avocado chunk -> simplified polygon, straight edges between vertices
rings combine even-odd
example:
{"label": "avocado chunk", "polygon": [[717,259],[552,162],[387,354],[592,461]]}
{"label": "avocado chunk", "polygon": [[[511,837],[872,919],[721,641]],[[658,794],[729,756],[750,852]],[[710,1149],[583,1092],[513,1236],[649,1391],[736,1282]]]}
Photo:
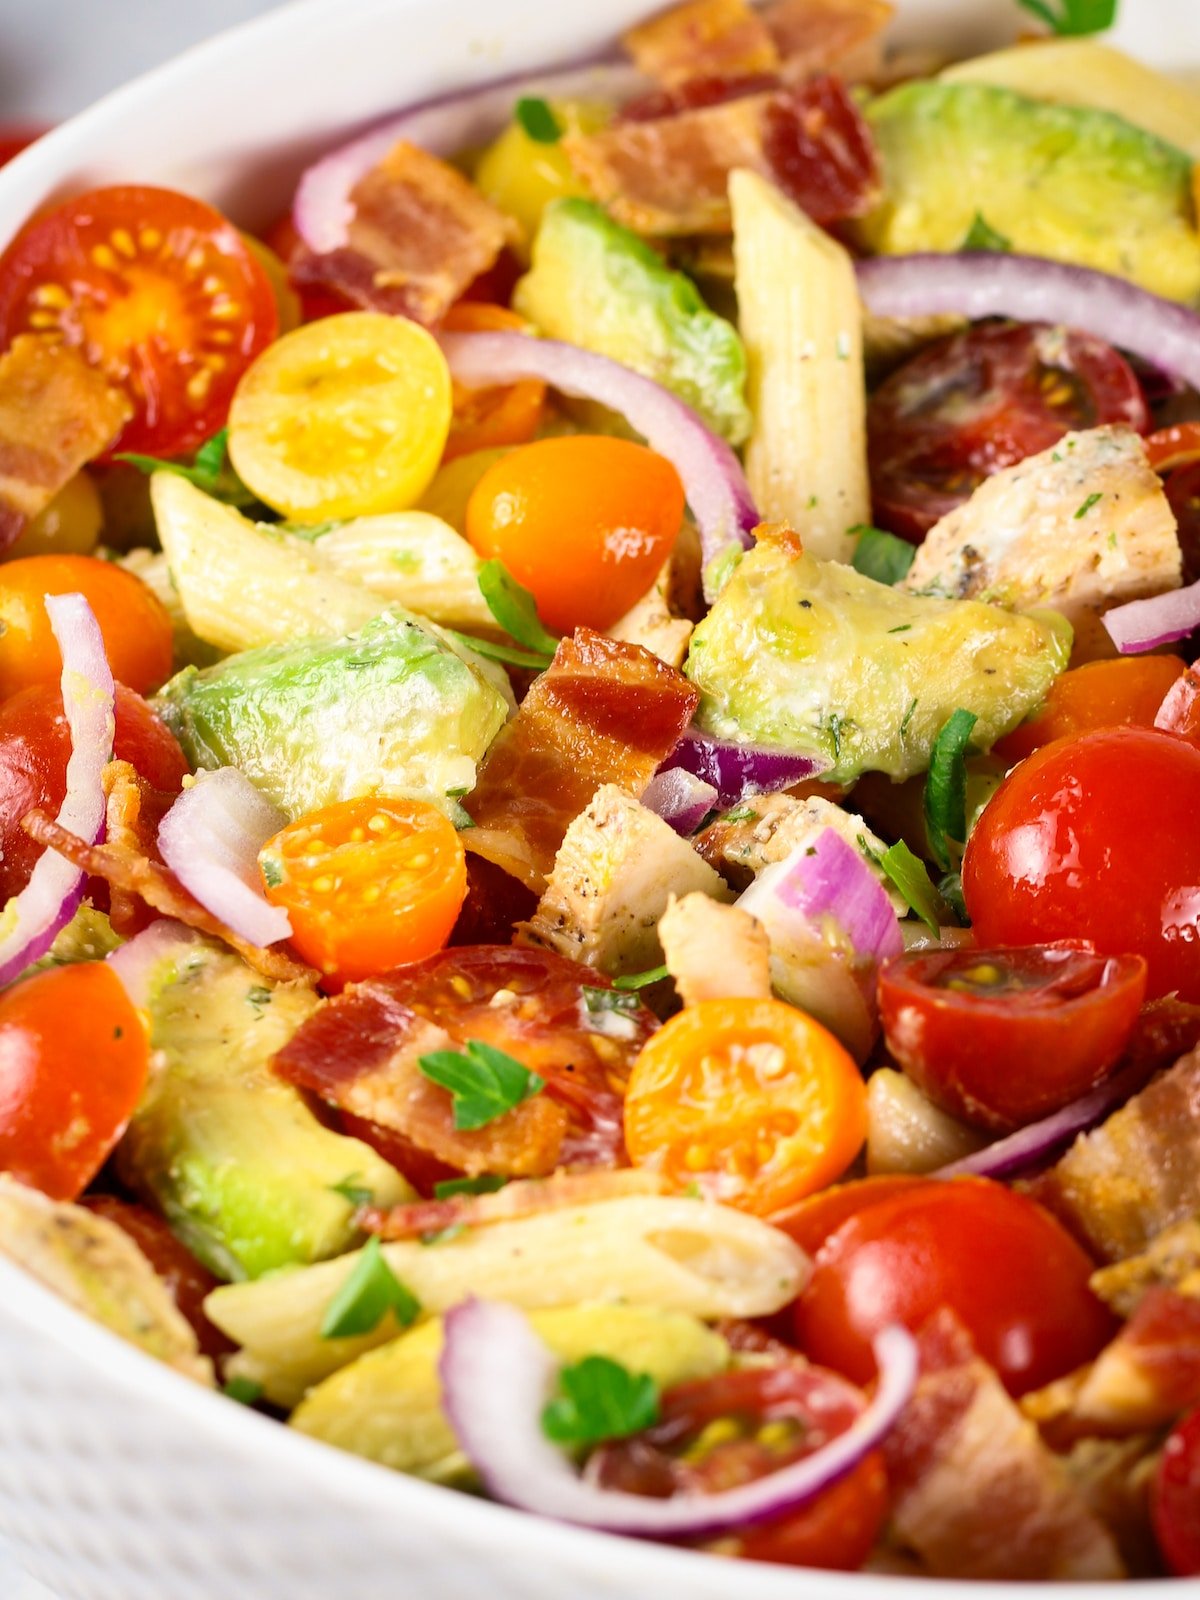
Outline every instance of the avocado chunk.
{"label": "avocado chunk", "polygon": [[115,1158],[120,1179],[160,1211],[183,1242],[218,1276],[232,1281],[254,1278],[279,1267],[310,1264],[350,1249],[360,1238],[352,1222],[360,1190],[381,1205],[391,1205],[413,1196],[404,1179],[364,1143],[329,1130],[317,1120],[298,1091],[272,1074],[269,1061],[320,1002],[306,985],[270,985],[233,954],[200,939],[180,939],[150,975],[148,1009],[156,1066],[144,1099],[118,1147]]}
{"label": "avocado chunk", "polygon": [[1162,296],[1192,304],[1200,295],[1200,247],[1191,192],[1191,159],[1185,152],[1110,112],[1034,100],[1000,87],[974,82],[914,82],[889,92],[868,107],[867,118],[879,148],[884,171],[884,200],[860,225],[862,242],[876,253],[949,252],[961,248],[978,214],[1018,252],[1078,263],[1128,279]]}
{"label": "avocado chunk", "polygon": [[186,668],[166,685],[155,703],[195,767],[236,766],[292,819],[339,800],[375,792],[421,798],[451,810],[450,792],[466,793],[474,786],[476,764],[507,718],[508,704],[497,685],[435,630],[409,614],[393,607],[354,633],[335,640],[310,638],[239,653],[208,669]]}
{"label": "avocado chunk", "polygon": [[912,595],[877,582],[845,566],[798,553],[794,535],[765,535],[739,563],[710,612],[694,633],[685,672],[704,696],[695,719],[703,729],[721,737],[811,753],[830,762],[827,781],[848,784],[865,771],[881,771],[897,781],[926,769],[934,740],[946,720],[961,706],[977,714],[973,743],[986,749],[1037,706],[1070,657],[1070,625],[1054,612],[1015,614],[985,603]]}
{"label": "avocado chunk", "polygon": [[667,267],[653,249],[632,232],[616,223],[595,202],[573,198],[554,201],[547,207],[534,244],[532,270],[517,283],[513,304],[544,333],[618,361],[664,386],[694,408],[712,429],[736,446],[749,438],[752,420],[745,398],[747,372],[745,350],[734,326],[708,309],[690,278]]}

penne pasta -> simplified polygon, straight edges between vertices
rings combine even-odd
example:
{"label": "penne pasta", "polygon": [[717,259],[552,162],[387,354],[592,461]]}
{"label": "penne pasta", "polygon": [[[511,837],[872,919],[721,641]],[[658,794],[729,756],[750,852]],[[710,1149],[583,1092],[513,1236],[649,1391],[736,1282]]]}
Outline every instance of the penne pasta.
{"label": "penne pasta", "polygon": [[355,519],[318,536],[311,544],[312,555],[332,572],[433,621],[453,628],[497,627],[477,584],[481,561],[467,541],[444,520],[425,511],[408,511],[387,515]]}
{"label": "penne pasta", "polygon": [[745,454],[749,484],[765,521],[787,523],[802,536],[806,549],[819,558],[849,562],[855,545],[847,530],[871,520],[867,465],[861,307],[850,255],[765,178],[741,169],[730,178],[738,304],[749,364],[750,401],[756,424]]}

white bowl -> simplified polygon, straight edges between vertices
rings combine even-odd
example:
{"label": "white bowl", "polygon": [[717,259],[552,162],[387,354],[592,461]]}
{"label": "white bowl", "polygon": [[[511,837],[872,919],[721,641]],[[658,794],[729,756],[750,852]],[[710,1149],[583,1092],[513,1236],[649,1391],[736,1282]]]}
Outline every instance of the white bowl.
{"label": "white bowl", "polygon": [[[682,1600],[781,1600],[972,1600],[1060,1587],[887,1580],[740,1564],[557,1526],[396,1475],[323,1446],[187,1382],[67,1308],[13,1266],[0,1259],[0,1531],[29,1570],[64,1600],[389,1600],[400,1594],[438,1600],[628,1600],[665,1593]],[[180,57],[67,123],[0,174],[0,240],[6,240],[34,208],[56,193],[104,181],[161,182],[205,195],[250,226],[280,213],[300,167],[352,126],[435,91],[518,68],[544,66],[602,45],[649,8],[644,0],[300,0]],[[1011,0],[901,0],[901,25],[909,35],[980,47],[1012,35]],[[1180,0],[1126,0],[1122,40],[1150,59],[1200,66],[1200,15]],[[1124,1594],[1162,1596],[1160,1585],[1132,1584]],[[1072,1596],[1109,1594],[1097,1586],[1076,1586]]]}

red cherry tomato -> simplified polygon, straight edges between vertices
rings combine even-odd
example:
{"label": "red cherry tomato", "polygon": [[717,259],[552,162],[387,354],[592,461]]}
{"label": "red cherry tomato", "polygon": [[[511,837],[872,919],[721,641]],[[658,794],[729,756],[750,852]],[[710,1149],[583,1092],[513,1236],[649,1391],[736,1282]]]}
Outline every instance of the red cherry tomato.
{"label": "red cherry tomato", "polygon": [[888,963],[880,974],[878,990],[881,1016],[889,1051],[911,1079],[940,1107],[962,1120],[994,1132],[1011,1132],[1076,1100],[1112,1073],[1135,1026],[1146,989],[1146,962],[1140,957],[1101,957],[1083,949],[1032,947],[1012,950],[946,950],[909,953]]}
{"label": "red cherry tomato", "polygon": [[1127,362],[1109,345],[1092,335],[1042,325],[984,323],[933,343],[887,378],[872,396],[868,411],[869,448],[875,521],[918,544],[935,522],[966,499],[987,476],[1050,447],[1071,430],[1121,422],[1143,432],[1149,425],[1149,413],[1138,380]]}
{"label": "red cherry tomato", "polygon": [[0,1170],[56,1199],[74,1200],[93,1178],[120,1137],[140,1099],[147,1075],[150,1054],[146,1032],[117,975],[103,962],[85,962],[42,972],[22,981],[0,996]]}
{"label": "red cherry tomato", "polygon": [[798,1345],[810,1358],[864,1384],[875,1375],[872,1340],[884,1327],[897,1322],[915,1332],[940,1305],[954,1310],[1014,1396],[1050,1382],[1092,1359],[1115,1332],[1115,1320],[1088,1287],[1094,1264],[1057,1221],[1033,1201],[989,1180],[930,1181],[871,1203],[837,1227],[817,1252],[812,1279],[794,1307]]}
{"label": "red cherry tomato", "polygon": [[[21,819],[35,807],[55,814],[64,798],[71,739],[58,688],[36,685],[0,703],[0,904],[23,889],[42,850],[20,827]],[[118,683],[115,698],[114,758],[129,762],[152,787],[167,793],[178,792],[189,767],[176,739],[141,697]]]}
{"label": "red cherry tomato", "polygon": [[1139,954],[1148,962],[1150,999],[1176,991],[1183,1000],[1200,1002],[1200,800],[1200,749],[1170,733],[1128,726],[1057,741],[1034,753],[1011,772],[985,807],[968,843],[963,864],[963,894],[980,946],[1089,942],[1103,955]]}
{"label": "red cherry tomato", "polygon": [[117,442],[121,450],[168,456],[190,452],[224,424],[238,379],[256,355],[275,337],[278,327],[276,300],[268,278],[232,224],[204,203],[162,188],[123,186],[95,190],[57,205],[29,221],[0,258],[0,341],[5,347],[22,332],[40,332],[76,347],[132,399],[136,412]]}
{"label": "red cherry tomato", "polygon": [[1167,1438],[1152,1488],[1151,1503],[1153,1525],[1163,1558],[1170,1572],[1179,1577],[1200,1576],[1200,1409],[1193,1412],[1177,1425]]}
{"label": "red cherry tomato", "polygon": [[[833,1373],[796,1364],[731,1372],[680,1385],[664,1393],[659,1423],[641,1434],[602,1446],[589,1461],[589,1474],[604,1487],[662,1497],[680,1493],[711,1493],[748,1483],[810,1454],[848,1429],[864,1409],[863,1395]],[[733,1536],[733,1548],[722,1539],[721,1550],[751,1559],[832,1570],[856,1570],[872,1550],[887,1510],[886,1480],[881,1459],[873,1453],[843,1480],[800,1511]]]}

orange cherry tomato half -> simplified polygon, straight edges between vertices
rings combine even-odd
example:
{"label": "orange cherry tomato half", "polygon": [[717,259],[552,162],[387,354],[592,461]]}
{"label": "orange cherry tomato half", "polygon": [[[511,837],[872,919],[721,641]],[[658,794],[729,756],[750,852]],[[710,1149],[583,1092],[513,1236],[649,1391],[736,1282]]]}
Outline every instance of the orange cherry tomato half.
{"label": "orange cherry tomato half", "polygon": [[224,423],[238,378],[277,332],[276,300],[268,278],[232,224],[201,201],[158,187],[121,186],[94,190],[53,207],[29,221],[0,258],[0,339],[5,347],[22,332],[42,333],[77,348],[130,396],[136,412],[118,440],[119,449],[168,456],[191,452]]}
{"label": "orange cherry tomato half", "polygon": [[287,909],[293,928],[292,943],[303,958],[327,975],[343,982],[356,981],[432,955],[445,946],[466,894],[465,852],[455,828],[440,810],[424,801],[375,797],[339,802],[291,823],[264,846],[259,857],[268,900]]}
{"label": "orange cherry tomato half", "polygon": [[103,962],[85,962],[42,972],[17,984],[0,997],[0,1169],[56,1199],[73,1200],[83,1191],[117,1143],[141,1097],[150,1060],[146,1031],[116,974]]}
{"label": "orange cherry tomato half", "polygon": [[831,1186],[770,1217],[771,1224],[787,1233],[809,1256],[814,1255],[827,1238],[844,1222],[869,1205],[926,1183],[923,1177],[905,1174],[882,1174]]}
{"label": "orange cherry tomato half", "polygon": [[1200,422],[1191,421],[1166,427],[1149,434],[1144,441],[1150,465],[1161,474],[1183,465],[1200,459]]}
{"label": "orange cherry tomato half", "polygon": [[173,660],[173,632],[170,617],[159,600],[139,578],[108,561],[84,555],[47,555],[16,559],[0,566],[0,699],[37,684],[59,684],[62,668],[61,656],[44,604],[45,596],[79,592],[86,598],[96,617],[114,678],[141,694],[155,690],[171,675]]}
{"label": "orange cherry tomato half", "polygon": [[[468,389],[456,383],[453,387],[454,409],[450,433],[444,452],[444,461],[482,450],[521,445],[533,440],[545,408],[546,385],[535,380],[523,380],[508,386]],[[441,325],[448,332],[528,331],[530,325],[519,315],[502,307],[479,301],[462,301],[451,307]]]}
{"label": "orange cherry tomato half", "polygon": [[995,744],[994,752],[1011,765],[1056,739],[1116,726],[1152,727],[1164,698],[1187,667],[1179,655],[1150,655],[1093,662],[1067,672],[1055,680],[1040,711]]}
{"label": "orange cherry tomato half", "polygon": [[489,468],[470,495],[466,520],[467,537],[481,557],[500,559],[519,582],[532,591],[546,626],[567,634],[580,624],[602,631],[617,621],[645,594],[673,547],[684,511],[684,492],[674,465],[642,445],[615,438],[582,435],[542,440],[519,448]]}
{"label": "orange cherry tomato half", "polygon": [[1094,1358],[1116,1330],[1116,1321],[1088,1287],[1093,1262],[1058,1222],[1035,1202],[987,1179],[944,1181],[930,1179],[887,1197],[868,1201],[830,1234],[816,1254],[812,1278],[793,1308],[797,1341],[807,1356],[865,1385],[876,1374],[871,1341],[884,1327],[897,1322],[915,1333],[941,1305],[953,1310],[971,1333],[981,1355],[994,1366],[1009,1392],[1017,1396],[1050,1382]]}
{"label": "orange cherry tomato half", "polygon": [[908,953],[884,965],[878,985],[881,1018],[890,1054],[933,1103],[968,1124],[999,1133],[1014,1131],[1073,1102],[1113,1073],[1136,1024],[1146,990],[1146,963],[1140,956],[1102,957],[1090,951],[1059,946],[995,950],[939,950]]}
{"label": "orange cherry tomato half", "polygon": [[1183,1418],[1167,1437],[1151,1489],[1151,1511],[1154,1530],[1168,1571],[1178,1577],[1200,1577],[1200,1409]]}
{"label": "orange cherry tomato half", "polygon": [[[663,1497],[678,1493],[712,1493],[746,1484],[805,1457],[846,1431],[863,1411],[863,1395],[833,1372],[797,1363],[729,1372],[675,1386],[663,1394],[659,1422],[641,1434],[600,1446],[588,1463],[588,1477],[606,1488]],[[750,1559],[831,1570],[857,1570],[871,1552],[889,1506],[882,1458],[872,1453],[841,1481],[798,1511],[732,1536],[721,1541],[720,1550]]]}
{"label": "orange cherry tomato half", "polygon": [[852,1058],[834,1036],[806,1014],[777,1000],[732,999],[707,1001],[689,1007],[667,1022],[643,1047],[631,1074],[624,1107],[627,1150],[635,1164],[652,1164],[680,1188],[694,1182],[711,1198],[763,1215],[779,1211],[837,1178],[858,1154],[866,1135],[866,1089]]}

